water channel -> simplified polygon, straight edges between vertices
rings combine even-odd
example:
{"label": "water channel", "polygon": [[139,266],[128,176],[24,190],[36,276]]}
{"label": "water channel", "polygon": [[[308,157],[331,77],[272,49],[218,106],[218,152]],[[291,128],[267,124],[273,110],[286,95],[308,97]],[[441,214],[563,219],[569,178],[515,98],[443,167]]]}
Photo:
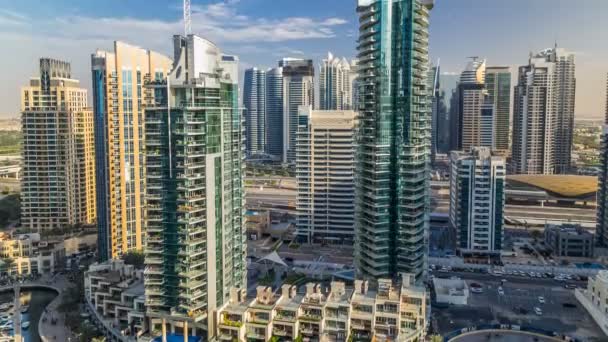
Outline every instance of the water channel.
{"label": "water channel", "polygon": [[[26,313],[22,314],[22,321],[30,321],[30,326],[26,329],[22,329],[22,334],[25,342],[40,342],[41,340],[38,331],[38,322],[47,305],[57,296],[57,293],[51,290],[39,288],[34,289],[21,289],[20,297],[21,305],[28,305],[29,309]],[[0,293],[0,304],[9,303],[14,303],[14,293],[11,291]]]}

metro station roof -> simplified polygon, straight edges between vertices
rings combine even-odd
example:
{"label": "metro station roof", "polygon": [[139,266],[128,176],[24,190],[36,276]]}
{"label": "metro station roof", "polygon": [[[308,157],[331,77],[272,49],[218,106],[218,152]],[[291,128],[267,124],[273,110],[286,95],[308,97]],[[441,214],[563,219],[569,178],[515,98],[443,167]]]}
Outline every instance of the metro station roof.
{"label": "metro station roof", "polygon": [[546,191],[549,194],[556,197],[569,198],[586,198],[595,194],[598,189],[598,182],[597,177],[593,176],[567,175],[525,175],[511,175],[507,176],[507,182],[513,185],[519,184]]}

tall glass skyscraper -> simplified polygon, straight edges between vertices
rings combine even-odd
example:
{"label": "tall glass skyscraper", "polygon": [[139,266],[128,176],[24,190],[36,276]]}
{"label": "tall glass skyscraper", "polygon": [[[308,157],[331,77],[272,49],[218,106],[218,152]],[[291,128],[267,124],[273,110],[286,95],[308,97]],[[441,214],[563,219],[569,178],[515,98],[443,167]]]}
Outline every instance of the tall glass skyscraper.
{"label": "tall glass skyscraper", "polygon": [[319,101],[321,110],[347,110],[352,108],[352,84],[350,70],[350,63],[344,58],[341,59],[334,56],[329,52],[327,58],[323,60],[319,68]]}
{"label": "tall glass skyscraper", "polygon": [[510,120],[511,96],[511,73],[509,67],[494,66],[486,68],[485,80],[485,84],[489,97],[489,101],[493,103],[494,109],[494,138],[493,149],[501,151],[509,151]]}
{"label": "tall glass skyscraper", "polygon": [[257,68],[251,68],[244,71],[244,75],[243,104],[245,108],[246,144],[246,149],[249,156],[258,154],[262,154],[266,152],[266,128],[267,124],[266,119],[266,72]]}
{"label": "tall glass skyscraper", "polygon": [[152,331],[159,331],[165,321],[175,330],[197,336],[207,336],[206,340],[212,340],[216,321],[213,311],[228,300],[230,288],[246,288],[245,241],[243,182],[244,140],[241,111],[238,105],[238,59],[234,56],[223,55],[218,47],[209,41],[194,35],[174,37],[175,63],[167,81],[151,81],[146,86],[154,92],[154,103],[145,109],[146,127],[146,151],[147,213],[146,217],[147,239],[145,262],[146,307]]}
{"label": "tall glass skyscraper", "polygon": [[412,274],[420,281],[425,275],[428,247],[431,108],[431,101],[428,78],[429,63],[428,54],[428,42],[429,12],[433,5],[433,0],[358,0],[360,31],[358,51],[359,65],[360,93],[358,143],[356,175],[355,258],[358,275],[369,278],[394,277],[403,272]]}
{"label": "tall glass skyscraper", "polygon": [[283,156],[283,68],[280,67],[269,69],[266,73],[266,145],[266,152],[270,155],[280,160]]}

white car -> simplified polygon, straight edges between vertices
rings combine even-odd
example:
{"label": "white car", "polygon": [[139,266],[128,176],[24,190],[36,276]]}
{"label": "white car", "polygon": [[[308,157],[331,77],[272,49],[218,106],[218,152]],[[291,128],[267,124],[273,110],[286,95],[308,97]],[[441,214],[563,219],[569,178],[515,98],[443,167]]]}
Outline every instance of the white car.
{"label": "white car", "polygon": [[499,287],[498,290],[498,294],[502,296],[503,294],[504,296],[504,291],[502,287]]}
{"label": "white car", "polygon": [[545,302],[545,300],[543,296],[539,296],[538,299],[539,303],[544,304]]}
{"label": "white car", "polygon": [[534,309],[534,313],[535,311],[536,315],[540,315],[538,316],[542,315],[542,311],[539,307],[535,307]]}

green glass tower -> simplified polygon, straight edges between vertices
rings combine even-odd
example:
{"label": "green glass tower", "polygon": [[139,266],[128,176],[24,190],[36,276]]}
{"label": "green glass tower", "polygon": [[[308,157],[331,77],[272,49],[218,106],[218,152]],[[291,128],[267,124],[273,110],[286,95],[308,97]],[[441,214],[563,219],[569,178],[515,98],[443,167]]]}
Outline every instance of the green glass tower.
{"label": "green glass tower", "polygon": [[190,335],[212,337],[215,330],[213,311],[228,300],[230,287],[245,288],[246,277],[242,171],[244,156],[244,135],[241,113],[238,103],[238,61],[236,57],[223,55],[213,43],[193,35],[174,37],[175,60],[173,70],[166,80],[149,80],[146,85],[154,91],[154,104],[145,109],[146,183],[146,227],[145,284],[147,313],[150,318],[150,330],[159,332],[164,321],[174,331],[181,333],[185,330]]}
{"label": "green glass tower", "polygon": [[433,0],[358,0],[360,31],[358,50],[360,90],[356,188],[356,230],[355,259],[358,275],[366,278],[397,277],[399,273],[412,273],[418,281],[424,278],[428,247],[430,149],[431,145],[431,90],[427,79],[429,70],[428,43],[429,12],[433,6]]}

